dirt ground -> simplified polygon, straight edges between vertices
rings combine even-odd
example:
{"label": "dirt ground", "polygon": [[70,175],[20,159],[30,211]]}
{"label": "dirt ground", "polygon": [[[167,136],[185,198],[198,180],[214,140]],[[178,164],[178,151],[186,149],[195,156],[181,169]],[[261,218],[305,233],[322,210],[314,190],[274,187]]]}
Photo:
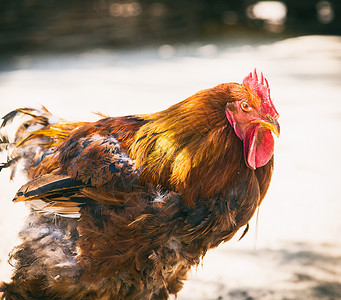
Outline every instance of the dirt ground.
{"label": "dirt ground", "polygon": [[[270,189],[259,211],[259,216],[252,219],[250,232],[239,242],[237,237],[207,254],[201,265],[194,269],[177,299],[182,300],[228,300],[341,299],[341,201],[340,197],[341,167],[341,37],[331,36],[304,36],[275,42],[232,44],[215,43],[209,44],[171,45],[128,51],[115,51],[100,49],[70,54],[37,54],[17,56],[9,61],[2,61],[0,68],[0,114],[3,115],[15,107],[44,105],[56,115],[71,120],[95,120],[96,116],[90,113],[99,111],[111,115],[123,115],[161,110],[183,99],[197,91],[220,83],[233,81],[240,82],[255,67],[268,78],[274,102],[280,114],[281,137],[276,139],[275,162],[275,171]],[[23,205],[11,203],[11,199],[24,180],[20,174],[13,182],[9,182],[9,172],[3,170],[0,174],[0,280],[9,280],[11,267],[7,264],[7,254],[17,242],[16,235],[24,219],[25,209]]]}

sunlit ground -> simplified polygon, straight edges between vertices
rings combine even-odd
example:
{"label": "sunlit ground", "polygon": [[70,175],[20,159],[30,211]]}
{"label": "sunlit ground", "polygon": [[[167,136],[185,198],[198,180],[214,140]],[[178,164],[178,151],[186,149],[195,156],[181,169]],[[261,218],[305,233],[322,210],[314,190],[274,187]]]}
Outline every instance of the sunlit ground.
{"label": "sunlit ground", "polygon": [[[251,44],[242,46],[218,44],[165,45],[161,47],[130,51],[111,51],[99,49],[78,54],[17,56],[12,63],[4,63],[0,74],[1,116],[16,107],[45,105],[54,114],[70,120],[96,120],[92,112],[101,112],[115,116],[138,113],[146,113],[163,109],[191,95],[197,91],[224,82],[240,82],[254,67],[263,72],[269,81],[274,102],[280,114],[281,136],[276,142],[276,166],[270,190],[259,211],[258,223],[253,219],[250,232],[238,243],[238,238],[209,252],[203,260],[203,264],[193,271],[178,299],[184,300],[209,299],[341,299],[341,226],[340,175],[341,117],[341,37],[306,36],[256,46]],[[19,176],[17,181],[9,183],[9,172],[1,172],[0,177],[0,244],[0,280],[9,280],[10,268],[7,263],[7,253],[16,242],[16,234],[25,213],[22,204],[11,204],[11,199],[24,180]]]}

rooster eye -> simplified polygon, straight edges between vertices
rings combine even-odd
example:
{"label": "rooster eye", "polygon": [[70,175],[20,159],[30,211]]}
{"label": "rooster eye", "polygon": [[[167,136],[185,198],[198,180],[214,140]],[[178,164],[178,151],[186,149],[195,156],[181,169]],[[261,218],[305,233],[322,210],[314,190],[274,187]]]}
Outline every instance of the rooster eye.
{"label": "rooster eye", "polygon": [[251,106],[249,106],[246,102],[242,102],[241,107],[243,110],[247,112],[251,110],[252,109]]}

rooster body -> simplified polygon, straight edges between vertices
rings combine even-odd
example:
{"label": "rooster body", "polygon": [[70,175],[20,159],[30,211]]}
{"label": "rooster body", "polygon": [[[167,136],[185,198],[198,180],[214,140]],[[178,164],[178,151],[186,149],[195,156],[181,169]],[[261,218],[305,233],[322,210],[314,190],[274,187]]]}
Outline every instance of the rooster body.
{"label": "rooster body", "polygon": [[19,109],[4,116],[4,126],[20,113],[31,117],[18,129],[8,162],[2,167],[14,167],[19,160],[23,159],[29,181],[18,192],[13,201],[25,201],[31,206],[31,213],[20,235],[22,242],[10,255],[15,267],[12,282],[0,284],[4,299],[165,299],[181,290],[186,274],[191,267],[197,265],[208,250],[232,238],[239,229],[247,224],[264,197],[269,186],[273,167],[273,140],[271,131],[279,135],[278,114],[272,103],[267,82],[255,72],[244,79],[243,84],[229,83],[204,90],[161,112],[148,115],[103,118],[96,122],[68,122],[54,118],[47,110]]}

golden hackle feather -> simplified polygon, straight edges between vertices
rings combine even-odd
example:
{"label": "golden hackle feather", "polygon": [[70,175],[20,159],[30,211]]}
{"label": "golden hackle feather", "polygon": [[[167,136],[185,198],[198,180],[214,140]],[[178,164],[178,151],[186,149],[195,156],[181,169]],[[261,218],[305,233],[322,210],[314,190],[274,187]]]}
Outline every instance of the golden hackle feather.
{"label": "golden hackle feather", "polygon": [[15,146],[19,148],[24,147],[33,140],[35,145],[38,145],[44,148],[52,148],[58,145],[70,135],[71,131],[80,127],[86,123],[84,122],[67,122],[61,119],[61,123],[55,124],[50,124],[46,125],[43,129],[37,130],[31,132],[27,135],[23,137],[18,141],[17,141]]}
{"label": "golden hackle feather", "polygon": [[130,144],[129,150],[131,155],[136,161],[137,166],[142,168],[142,176],[145,182],[159,183],[182,194],[187,204],[192,205],[198,196],[209,197],[223,189],[228,181],[232,181],[240,167],[242,153],[239,147],[234,150],[235,144],[239,145],[236,136],[231,128],[227,123],[224,111],[227,102],[232,101],[230,90],[238,89],[234,85],[222,84],[214,89],[204,90],[194,95],[162,112],[144,116],[148,122],[139,129],[134,140]]}

